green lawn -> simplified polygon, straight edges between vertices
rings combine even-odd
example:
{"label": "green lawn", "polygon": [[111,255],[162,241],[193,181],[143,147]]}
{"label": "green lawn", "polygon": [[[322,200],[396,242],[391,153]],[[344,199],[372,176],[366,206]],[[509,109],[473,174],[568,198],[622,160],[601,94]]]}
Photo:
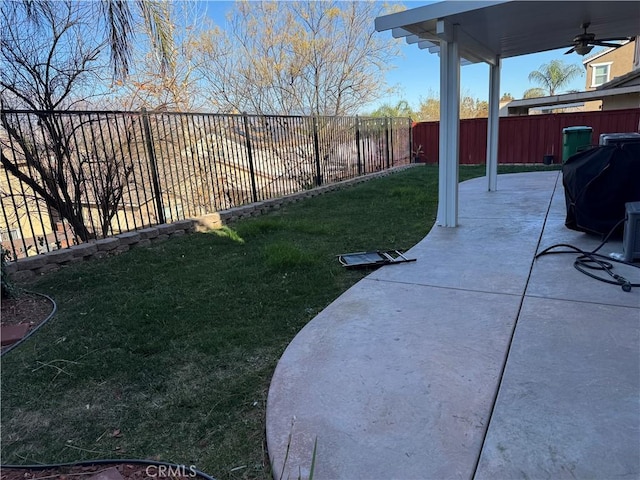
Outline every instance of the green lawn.
{"label": "green lawn", "polygon": [[[271,478],[264,441],[264,423],[267,389],[277,360],[296,333],[330,302],[367,273],[342,269],[335,258],[337,254],[372,249],[408,249],[427,234],[435,218],[437,199],[437,166],[421,166],[292,205],[261,217],[243,220],[215,233],[193,234],[107,259],[71,266],[43,277],[28,288],[53,296],[59,306],[57,315],[25,343],[2,358],[1,463],[35,464],[98,458],[146,458],[192,465],[218,478]],[[460,167],[461,180],[484,174],[484,167]],[[501,167],[500,173],[548,168],[538,167]]]}

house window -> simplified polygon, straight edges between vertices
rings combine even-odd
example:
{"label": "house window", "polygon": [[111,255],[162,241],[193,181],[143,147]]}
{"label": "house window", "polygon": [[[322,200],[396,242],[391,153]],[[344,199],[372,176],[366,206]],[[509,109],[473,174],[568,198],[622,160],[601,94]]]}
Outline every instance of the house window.
{"label": "house window", "polygon": [[21,238],[21,233],[19,229],[14,229],[8,230],[2,229],[4,230],[0,230],[0,241],[5,242],[9,242],[11,239],[16,240]]}
{"label": "house window", "polygon": [[601,85],[609,81],[610,73],[610,63],[604,64],[593,65],[592,78],[592,87],[596,87]]}
{"label": "house window", "polygon": [[183,210],[182,205],[179,203],[172,206],[168,206],[163,208],[165,220],[166,223],[170,223],[179,220],[183,218]]}

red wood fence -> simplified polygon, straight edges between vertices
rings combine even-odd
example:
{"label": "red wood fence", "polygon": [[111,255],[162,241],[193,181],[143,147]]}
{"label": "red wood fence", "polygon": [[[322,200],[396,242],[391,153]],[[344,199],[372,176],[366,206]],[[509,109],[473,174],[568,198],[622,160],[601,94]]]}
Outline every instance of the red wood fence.
{"label": "red wood fence", "polygon": [[[640,132],[640,109],[627,109],[621,110],[550,114],[525,116],[501,117],[499,121],[498,163],[542,163],[543,155],[555,155],[555,162],[560,163],[562,155],[562,129],[571,126],[589,126],[593,128],[592,143],[597,145],[600,133],[633,132]],[[482,164],[486,162],[487,118],[461,120],[460,129],[460,147],[459,154],[460,164]],[[423,153],[419,157],[420,161],[430,163],[438,163],[439,135],[439,122],[419,122],[414,125],[413,130],[414,151],[421,144]]]}

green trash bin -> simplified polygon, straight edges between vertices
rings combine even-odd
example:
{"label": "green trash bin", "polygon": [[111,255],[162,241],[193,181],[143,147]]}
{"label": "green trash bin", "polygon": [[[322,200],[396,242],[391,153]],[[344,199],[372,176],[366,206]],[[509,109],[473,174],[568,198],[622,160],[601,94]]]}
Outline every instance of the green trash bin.
{"label": "green trash bin", "polygon": [[582,126],[575,126],[571,127],[563,128],[563,142],[562,159],[563,163],[572,155],[589,147],[592,143],[592,127]]}

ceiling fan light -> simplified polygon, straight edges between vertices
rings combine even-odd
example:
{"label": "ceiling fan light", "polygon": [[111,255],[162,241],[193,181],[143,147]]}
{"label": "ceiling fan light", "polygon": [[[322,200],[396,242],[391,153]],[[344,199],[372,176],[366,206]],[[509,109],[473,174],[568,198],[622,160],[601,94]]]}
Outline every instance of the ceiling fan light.
{"label": "ceiling fan light", "polygon": [[593,49],[593,45],[578,45],[576,46],[575,47],[575,52],[583,56],[587,54]]}

